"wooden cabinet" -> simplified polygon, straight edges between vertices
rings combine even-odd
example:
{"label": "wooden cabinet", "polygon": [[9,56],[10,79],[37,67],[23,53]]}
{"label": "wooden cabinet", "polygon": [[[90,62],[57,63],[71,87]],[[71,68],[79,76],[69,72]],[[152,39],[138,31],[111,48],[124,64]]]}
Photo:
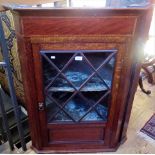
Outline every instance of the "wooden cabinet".
{"label": "wooden cabinet", "polygon": [[32,143],[33,148],[38,152],[48,152],[52,153],[57,152],[88,152],[115,151],[118,147],[126,138],[126,132],[131,110],[132,104],[138,81],[140,68],[140,59],[142,51],[142,45],[146,39],[151,18],[152,9],[150,4],[133,7],[124,7],[114,8],[114,6],[95,8],[78,8],[74,7],[50,8],[25,7],[15,6],[11,8],[14,17],[18,42],[20,59],[21,61],[23,78],[31,131]]}

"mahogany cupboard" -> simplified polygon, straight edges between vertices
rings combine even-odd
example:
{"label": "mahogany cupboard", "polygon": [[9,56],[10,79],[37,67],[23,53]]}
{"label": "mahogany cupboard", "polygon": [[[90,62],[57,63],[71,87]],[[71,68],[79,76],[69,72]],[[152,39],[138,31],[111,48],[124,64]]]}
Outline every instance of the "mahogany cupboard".
{"label": "mahogany cupboard", "polygon": [[[126,133],[133,100],[137,85],[138,77],[140,69],[140,56],[142,52],[142,47],[147,35],[151,18],[152,11],[151,4],[146,1],[140,2],[136,4],[129,1],[117,1],[117,5],[113,2],[99,0],[97,4],[90,1],[84,4],[73,0],[68,2],[64,1],[52,3],[53,8],[43,8],[44,5],[34,6],[15,6],[7,7],[13,12],[18,42],[20,59],[22,67],[22,72],[29,119],[31,130],[32,146],[38,153],[73,152],[88,152],[115,151],[122,142],[126,140]],[[99,7],[95,6],[99,3]]]}

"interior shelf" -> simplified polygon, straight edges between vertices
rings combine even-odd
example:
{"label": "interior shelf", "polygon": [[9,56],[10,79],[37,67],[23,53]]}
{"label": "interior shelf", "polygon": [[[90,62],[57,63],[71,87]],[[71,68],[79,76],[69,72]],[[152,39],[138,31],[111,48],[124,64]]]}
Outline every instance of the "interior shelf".
{"label": "interior shelf", "polygon": [[[52,84],[48,91],[55,92],[59,91],[66,92],[74,92],[76,87],[76,90],[80,90],[79,89],[81,85],[82,81],[86,81],[88,78],[90,76],[81,72],[70,72],[72,71],[68,72],[65,75],[68,80],[73,83],[74,87],[66,80],[64,78],[60,77],[58,77],[55,81],[53,85]],[[111,87],[111,81],[109,77],[111,76],[110,70],[107,69],[101,76],[104,77],[106,77],[103,79],[102,79],[98,76],[93,76],[85,85],[80,91],[86,92],[93,91],[102,91],[106,90]],[[104,79],[106,78],[107,78],[108,79]]]}

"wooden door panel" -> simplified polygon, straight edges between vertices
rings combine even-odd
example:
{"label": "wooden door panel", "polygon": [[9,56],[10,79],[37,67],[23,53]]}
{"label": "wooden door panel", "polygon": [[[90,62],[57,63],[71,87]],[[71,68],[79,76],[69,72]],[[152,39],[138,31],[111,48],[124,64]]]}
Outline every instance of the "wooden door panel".
{"label": "wooden door panel", "polygon": [[[65,125],[65,123],[60,124],[60,125],[55,123],[47,124],[46,113],[45,109],[44,111],[39,111],[40,121],[40,127],[42,135],[43,142],[43,146],[47,146],[48,144],[51,146],[68,143],[69,144],[73,143],[78,145],[82,145],[91,143],[97,144],[101,146],[107,145],[108,139],[110,133],[110,129],[109,126],[112,122],[107,124],[100,122],[102,123],[94,124],[89,122],[88,125],[86,122],[85,124],[75,123]],[[38,94],[38,102],[44,102],[43,84],[42,67],[42,63],[40,53],[41,50],[46,50],[42,47],[44,46],[39,46],[35,44],[31,47],[33,47],[34,65],[36,78],[36,82]],[[121,63],[120,63],[122,51],[124,49],[119,49],[119,44],[107,43],[98,43],[99,46],[95,45],[97,51],[102,49],[108,50],[113,49],[117,49],[118,51],[116,58],[116,62],[115,67],[114,74],[113,76],[118,79],[113,79],[113,84],[112,89],[113,91],[118,89],[120,73],[121,69]],[[83,48],[83,45],[85,50],[88,50],[92,48],[94,51],[94,45],[93,43],[81,44],[76,44],[79,46],[74,46],[74,47]],[[114,96],[112,95],[112,101],[109,106],[111,108],[111,104],[116,104],[113,102],[115,102],[117,95]],[[114,111],[113,110],[109,109],[109,116],[112,117],[111,111],[112,112]],[[59,47],[64,46],[63,48],[66,49],[65,44],[60,44]],[[48,50],[52,49],[51,45]],[[117,84],[115,84],[115,81],[117,81]],[[72,49],[73,51],[73,46],[72,45]],[[46,47],[46,43],[45,46],[43,47]],[[70,50],[69,47],[68,50]],[[114,75],[117,74],[117,76]],[[112,118],[108,119],[109,120]]]}
{"label": "wooden door panel", "polygon": [[76,143],[83,142],[87,143],[94,142],[104,142],[104,132],[105,124],[102,123],[98,124],[90,124],[90,122],[88,126],[88,124],[77,124],[57,125],[47,125],[51,127],[47,128],[49,129],[49,142],[50,144],[59,143]]}

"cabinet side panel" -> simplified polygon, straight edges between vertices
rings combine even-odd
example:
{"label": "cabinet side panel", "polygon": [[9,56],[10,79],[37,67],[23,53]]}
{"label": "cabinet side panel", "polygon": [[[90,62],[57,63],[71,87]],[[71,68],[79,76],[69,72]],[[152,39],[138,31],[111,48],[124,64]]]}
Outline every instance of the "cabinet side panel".
{"label": "cabinet side panel", "polygon": [[37,110],[38,108],[36,103],[37,103],[36,89],[34,75],[33,61],[32,57],[33,57],[31,49],[31,44],[29,39],[28,37],[26,41],[21,34],[22,29],[21,18],[17,15],[19,14],[13,14],[15,22],[16,34],[18,45],[18,50],[21,66],[22,77],[23,81],[24,89],[24,94],[26,103],[26,107],[28,111],[29,123],[31,129],[30,131],[31,133],[32,143],[35,147],[40,148],[41,144],[41,140],[39,136],[38,135],[40,129],[38,128],[39,124],[39,122],[37,118]]}

